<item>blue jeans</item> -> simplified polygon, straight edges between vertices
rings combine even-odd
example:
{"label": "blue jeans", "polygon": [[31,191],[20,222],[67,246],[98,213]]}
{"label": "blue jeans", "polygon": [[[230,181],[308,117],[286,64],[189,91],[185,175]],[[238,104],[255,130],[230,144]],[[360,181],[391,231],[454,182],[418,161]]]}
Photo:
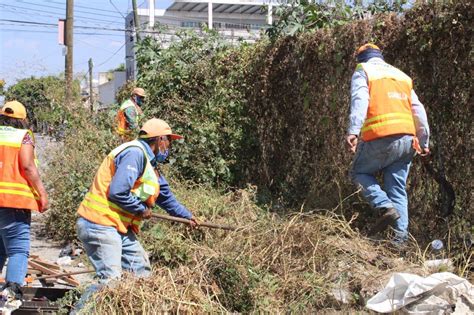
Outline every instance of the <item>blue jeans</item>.
{"label": "blue jeans", "polygon": [[[351,171],[351,177],[354,182],[362,187],[362,194],[374,209],[391,208],[395,208],[398,212],[400,216],[395,225],[396,241],[402,242],[407,240],[408,236],[408,199],[406,189],[406,183],[410,167],[415,151],[412,147],[413,136],[409,135],[397,135],[386,137],[367,142],[361,141],[358,145]],[[380,171],[383,173],[384,191],[380,186],[375,177],[375,174]]]}
{"label": "blue jeans", "polygon": [[121,234],[113,227],[100,225],[89,221],[81,217],[77,221],[77,227],[78,237],[82,242],[89,259],[96,271],[96,275],[99,279],[101,283],[106,283],[110,280],[120,278],[122,269],[133,273],[138,276],[145,277],[150,274],[151,269],[148,257],[133,231],[129,230],[127,234]]}
{"label": "blue jeans", "polygon": [[8,257],[8,263],[6,275],[6,282],[14,282],[20,285],[24,285],[24,280],[27,270],[30,245],[30,235],[31,213],[29,210],[24,210],[8,208],[0,208],[0,235],[1,239],[0,246],[0,271],[2,270]]}

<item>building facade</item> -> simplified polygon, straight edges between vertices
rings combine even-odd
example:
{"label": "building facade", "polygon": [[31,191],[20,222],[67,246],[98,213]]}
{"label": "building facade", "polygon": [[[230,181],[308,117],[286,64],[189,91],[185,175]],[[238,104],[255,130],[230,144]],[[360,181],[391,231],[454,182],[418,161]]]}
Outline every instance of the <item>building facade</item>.
{"label": "building facade", "polygon": [[[160,39],[164,47],[179,38],[174,34],[179,30],[192,29],[200,32],[204,26],[214,29],[226,39],[231,42],[242,41],[253,42],[259,38],[261,31],[273,23],[273,7],[280,5],[274,0],[214,0],[210,1],[196,0],[176,0],[165,10],[154,8],[154,0],[149,0],[149,8],[137,10],[141,36],[154,36]],[[126,65],[127,79],[136,79],[136,65],[134,51],[135,39],[132,32],[126,32]],[[126,16],[125,25],[126,29],[134,30],[133,11]],[[157,22],[165,26],[167,30],[163,32],[153,32],[153,27]]]}

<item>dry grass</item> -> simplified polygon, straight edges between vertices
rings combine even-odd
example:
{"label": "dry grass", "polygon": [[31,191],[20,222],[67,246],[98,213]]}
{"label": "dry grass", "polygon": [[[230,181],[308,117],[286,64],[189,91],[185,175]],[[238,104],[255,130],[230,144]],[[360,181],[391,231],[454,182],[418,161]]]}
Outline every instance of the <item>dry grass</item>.
{"label": "dry grass", "polygon": [[[180,226],[170,226],[166,223],[159,223],[145,232],[143,240],[153,259],[157,252],[169,251],[171,255],[183,255],[187,257],[181,262],[172,261],[172,267],[165,266],[162,260],[155,260],[155,267],[152,278],[137,279],[130,275],[125,276],[124,280],[101,291],[90,305],[87,313],[104,314],[153,314],[157,313],[262,312],[280,313],[289,312],[307,312],[334,309],[356,310],[365,304],[365,299],[383,287],[392,273],[399,271],[423,274],[427,272],[414,263],[420,261],[421,250],[413,248],[411,258],[402,259],[397,251],[390,249],[387,243],[375,243],[363,237],[351,227],[351,220],[347,221],[331,212],[320,214],[296,213],[283,217],[265,211],[255,206],[252,191],[244,190],[222,196],[217,195],[209,196],[214,193],[198,187],[186,193],[202,201],[205,196],[209,198],[207,204],[202,204],[200,214],[207,214],[215,221],[228,222],[232,221],[245,228],[237,232],[230,233],[210,230],[191,232]],[[334,298],[334,290],[346,292],[348,301],[345,305]],[[165,235],[157,241],[156,236],[157,231]],[[225,215],[218,209],[223,206],[227,208]],[[178,252],[171,252],[176,247],[180,248]],[[178,186],[178,194],[183,193]],[[167,247],[170,242],[174,248]]]}

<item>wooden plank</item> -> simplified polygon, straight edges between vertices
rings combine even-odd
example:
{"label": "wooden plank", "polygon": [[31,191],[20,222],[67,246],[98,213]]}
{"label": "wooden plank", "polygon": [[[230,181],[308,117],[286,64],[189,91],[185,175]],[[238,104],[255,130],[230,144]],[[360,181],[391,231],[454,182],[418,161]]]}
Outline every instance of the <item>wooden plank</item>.
{"label": "wooden plank", "polygon": [[29,261],[33,261],[40,264],[45,267],[51,269],[59,271],[61,270],[61,268],[60,266],[56,264],[52,264],[39,259],[33,259]]}
{"label": "wooden plank", "polygon": [[[52,270],[43,266],[40,264],[33,261],[30,261],[28,262],[30,266],[41,271],[46,275],[58,275],[59,273],[54,270]],[[79,286],[79,282],[72,277],[70,276],[66,277],[61,277],[60,279],[68,283],[69,284],[76,286]]]}

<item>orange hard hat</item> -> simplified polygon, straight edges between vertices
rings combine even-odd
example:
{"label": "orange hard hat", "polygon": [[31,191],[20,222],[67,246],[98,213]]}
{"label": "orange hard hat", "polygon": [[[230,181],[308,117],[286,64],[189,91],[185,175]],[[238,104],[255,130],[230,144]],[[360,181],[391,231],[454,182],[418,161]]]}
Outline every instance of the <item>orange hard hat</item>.
{"label": "orange hard hat", "polygon": [[137,95],[143,97],[147,96],[146,95],[145,90],[142,88],[137,88],[139,87],[135,88],[134,88],[132,92],[132,95]]}
{"label": "orange hard hat", "polygon": [[141,135],[140,134],[140,138],[151,138],[161,136],[169,136],[173,140],[182,139],[183,137],[177,134],[173,134],[171,129],[169,125],[165,121],[156,118],[152,118],[144,123],[139,133],[145,133]]}
{"label": "orange hard hat", "polygon": [[27,115],[25,106],[21,103],[17,101],[10,101],[6,103],[5,103],[1,110],[0,114],[6,116],[19,119],[26,119]]}
{"label": "orange hard hat", "polygon": [[372,43],[367,43],[363,45],[356,50],[356,56],[358,55],[369,48],[374,49],[380,50],[380,48],[376,45]]}

